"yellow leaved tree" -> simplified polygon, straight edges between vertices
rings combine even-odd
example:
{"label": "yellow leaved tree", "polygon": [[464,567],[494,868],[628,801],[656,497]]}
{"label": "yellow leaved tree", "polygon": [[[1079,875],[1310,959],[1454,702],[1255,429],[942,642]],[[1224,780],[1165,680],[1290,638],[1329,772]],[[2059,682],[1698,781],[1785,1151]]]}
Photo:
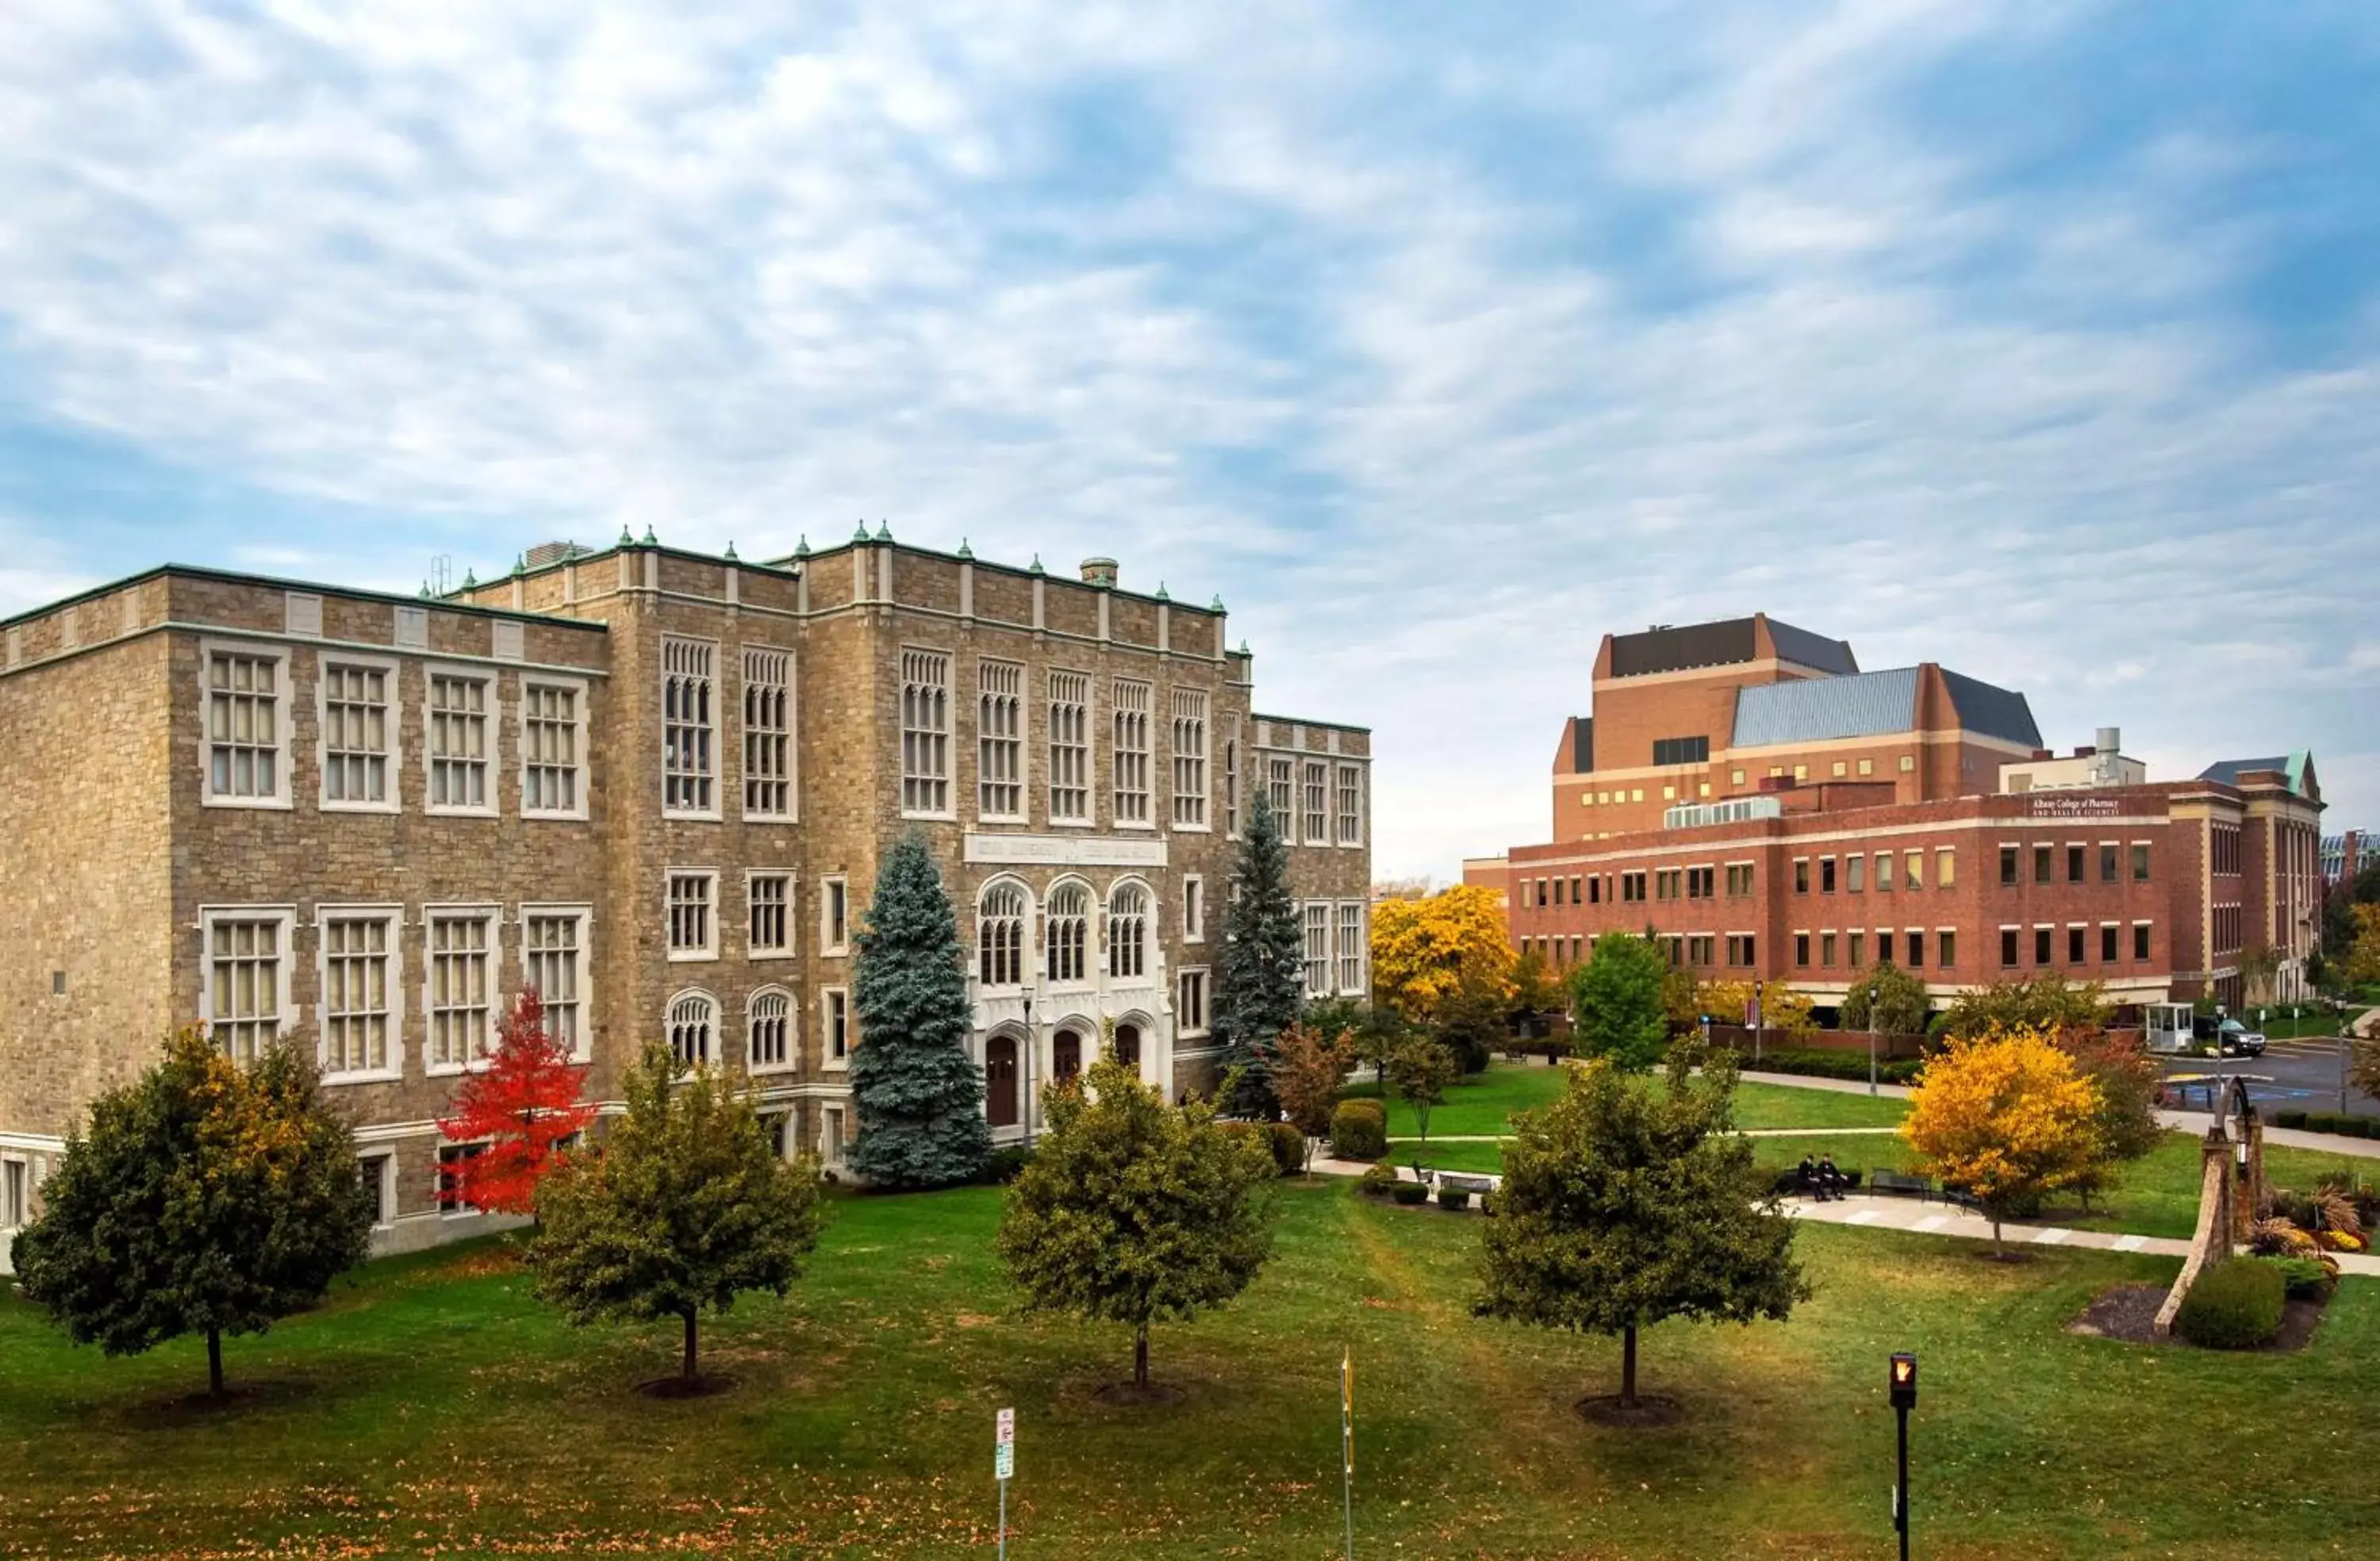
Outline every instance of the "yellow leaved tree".
{"label": "yellow leaved tree", "polygon": [[1510,997],[1513,957],[1505,919],[1494,891],[1477,886],[1457,885],[1426,898],[1385,900],[1373,908],[1370,945],[1375,998],[1412,1023],[1429,1023],[1442,999],[1464,988],[1467,979],[1502,997]]}
{"label": "yellow leaved tree", "polygon": [[[1763,1024],[1776,1045],[1804,1044],[1817,1033],[1811,998],[1778,982],[1765,983],[1761,995]],[[1695,989],[1697,1014],[1707,1013],[1718,1024],[1743,1024],[1754,995],[1753,982],[1734,980],[1713,980],[1701,983]]]}
{"label": "yellow leaved tree", "polygon": [[1995,1252],[1999,1253],[2002,1220],[2035,1209],[2046,1193],[2088,1180],[2101,1159],[2097,1092],[2070,1054],[2035,1028],[1996,1026],[1976,1036],[1956,1040],[1928,1061],[1912,1091],[1911,1107],[1899,1131],[1914,1152],[1919,1169],[1973,1195],[1993,1225]]}

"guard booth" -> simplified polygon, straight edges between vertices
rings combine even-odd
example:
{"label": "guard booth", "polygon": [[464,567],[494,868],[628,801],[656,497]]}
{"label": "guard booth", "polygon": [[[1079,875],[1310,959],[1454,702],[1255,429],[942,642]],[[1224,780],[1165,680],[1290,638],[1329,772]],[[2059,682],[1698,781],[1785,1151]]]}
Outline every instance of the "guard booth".
{"label": "guard booth", "polygon": [[2193,1032],[2193,1006],[2186,1003],[2155,1003],[2143,1006],[2143,1036],[2146,1048],[2153,1053],[2178,1054],[2192,1051],[2196,1044]]}

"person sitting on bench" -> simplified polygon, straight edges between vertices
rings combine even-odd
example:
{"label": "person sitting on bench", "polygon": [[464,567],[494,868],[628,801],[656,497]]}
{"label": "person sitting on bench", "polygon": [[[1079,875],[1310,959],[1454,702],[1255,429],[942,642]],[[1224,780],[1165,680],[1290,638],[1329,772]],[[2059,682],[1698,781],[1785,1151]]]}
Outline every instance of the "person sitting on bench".
{"label": "person sitting on bench", "polygon": [[1803,1192],[1819,1201],[1825,1201],[1826,1192],[1815,1162],[1805,1154],[1798,1168],[1797,1174],[1798,1183]]}
{"label": "person sitting on bench", "polygon": [[1848,1184],[1847,1180],[1834,1163],[1829,1153],[1821,1156],[1816,1172],[1823,1196],[1829,1196],[1838,1201],[1845,1197]]}

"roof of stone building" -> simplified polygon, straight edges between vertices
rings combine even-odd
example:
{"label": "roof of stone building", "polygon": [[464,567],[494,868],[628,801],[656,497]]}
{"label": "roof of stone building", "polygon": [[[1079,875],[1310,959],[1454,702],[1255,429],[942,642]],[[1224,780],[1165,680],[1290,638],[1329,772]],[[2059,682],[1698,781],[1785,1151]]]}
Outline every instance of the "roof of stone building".
{"label": "roof of stone building", "polygon": [[[1738,690],[1732,746],[1748,747],[1884,735],[1914,730],[1920,668],[1908,667],[1852,675],[1752,685]],[[1942,674],[1963,729],[2030,747],[2039,747],[2039,733],[2023,695],[1946,671]]]}

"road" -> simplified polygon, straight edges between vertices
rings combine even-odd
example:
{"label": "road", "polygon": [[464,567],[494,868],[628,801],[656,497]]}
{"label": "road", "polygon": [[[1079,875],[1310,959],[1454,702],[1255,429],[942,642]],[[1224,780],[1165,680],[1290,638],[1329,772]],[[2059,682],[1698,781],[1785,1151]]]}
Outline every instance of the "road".
{"label": "road", "polygon": [[[2271,1083],[2250,1083],[2251,1098],[2263,1108],[2338,1111],[2339,1043],[2330,1037],[2271,1041],[2262,1058],[2166,1058],[2167,1072],[2243,1073],[2270,1077]],[[2380,1117],[2380,1102],[2350,1087],[2348,1111],[2353,1115]]]}

